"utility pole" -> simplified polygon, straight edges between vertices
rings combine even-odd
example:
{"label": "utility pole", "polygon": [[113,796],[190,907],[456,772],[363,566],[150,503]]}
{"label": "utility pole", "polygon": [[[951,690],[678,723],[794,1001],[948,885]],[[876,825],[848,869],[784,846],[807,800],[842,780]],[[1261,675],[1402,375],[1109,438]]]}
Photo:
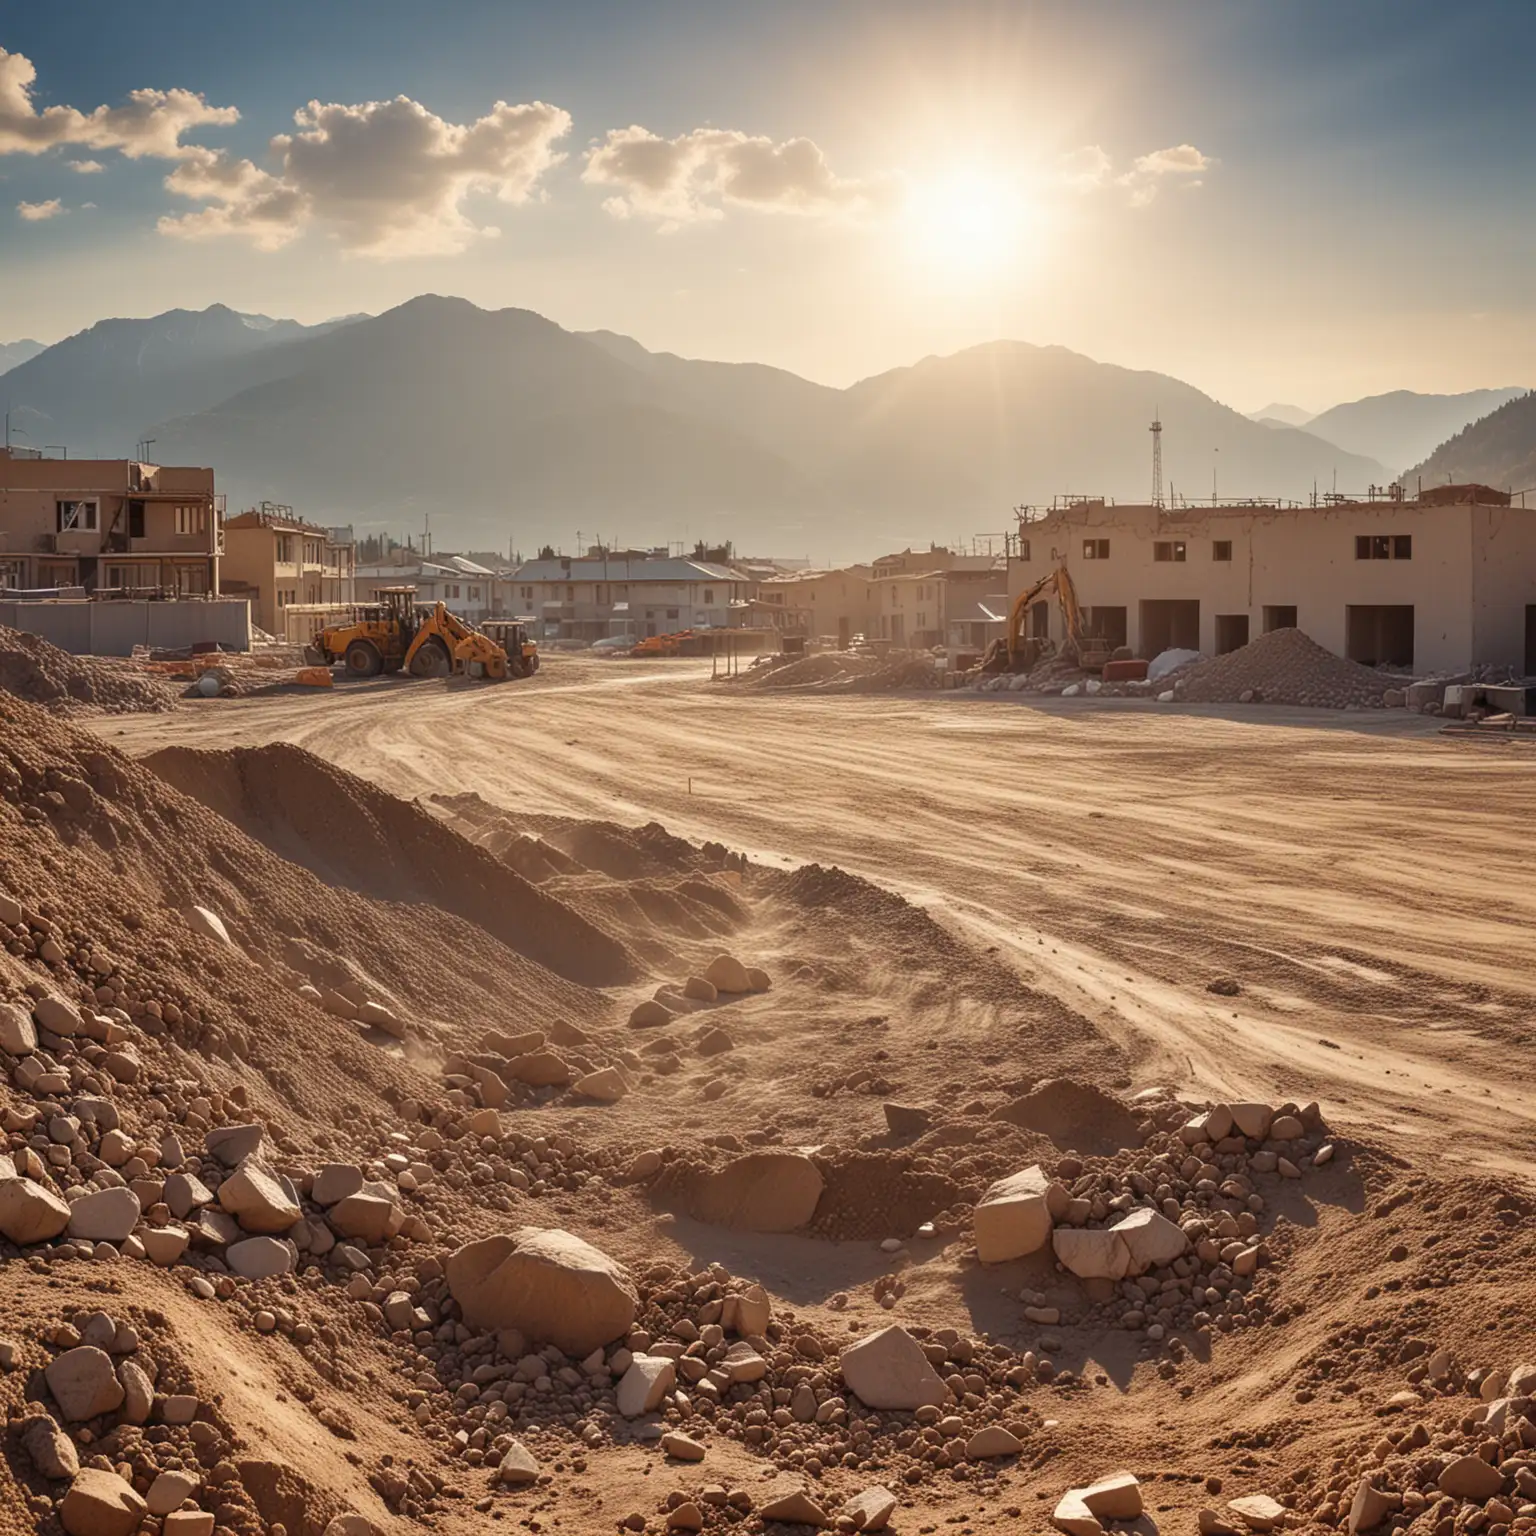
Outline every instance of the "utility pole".
{"label": "utility pole", "polygon": [[1152,436],[1153,449],[1152,468],[1152,506],[1160,511],[1163,507],[1163,475],[1161,442],[1162,426],[1160,419],[1160,411],[1156,411],[1149,429]]}

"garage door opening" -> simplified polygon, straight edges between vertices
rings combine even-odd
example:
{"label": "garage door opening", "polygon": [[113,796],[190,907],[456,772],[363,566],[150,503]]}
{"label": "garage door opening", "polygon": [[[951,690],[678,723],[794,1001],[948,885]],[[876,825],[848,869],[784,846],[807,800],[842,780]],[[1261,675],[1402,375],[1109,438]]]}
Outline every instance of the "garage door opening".
{"label": "garage door opening", "polygon": [[1410,605],[1347,605],[1346,610],[1346,653],[1349,659],[1370,666],[1412,667],[1414,650],[1414,608]]}
{"label": "garage door opening", "polygon": [[1151,659],[1167,649],[1199,650],[1200,606],[1198,600],[1142,600],[1139,605],[1141,652],[1144,657]]}
{"label": "garage door opening", "polygon": [[1128,610],[1122,606],[1094,606],[1083,610],[1084,631],[1087,636],[1103,640],[1113,649],[1127,644]]}
{"label": "garage door opening", "polygon": [[1215,619],[1215,648],[1218,655],[1237,650],[1249,643],[1249,616],[1245,614],[1217,615]]}
{"label": "garage door opening", "polygon": [[1297,627],[1297,607],[1293,605],[1266,605],[1263,609],[1263,627],[1266,634],[1279,629]]}

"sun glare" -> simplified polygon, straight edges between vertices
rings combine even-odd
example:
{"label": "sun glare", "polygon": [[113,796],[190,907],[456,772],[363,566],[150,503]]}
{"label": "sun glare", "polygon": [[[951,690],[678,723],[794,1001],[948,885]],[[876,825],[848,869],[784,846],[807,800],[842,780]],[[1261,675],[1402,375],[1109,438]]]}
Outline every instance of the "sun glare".
{"label": "sun glare", "polygon": [[906,214],[908,244],[915,260],[939,278],[973,281],[1001,274],[1018,266],[1037,227],[1034,212],[1017,183],[996,173],[975,169],[949,173],[941,178],[916,184],[910,192]]}

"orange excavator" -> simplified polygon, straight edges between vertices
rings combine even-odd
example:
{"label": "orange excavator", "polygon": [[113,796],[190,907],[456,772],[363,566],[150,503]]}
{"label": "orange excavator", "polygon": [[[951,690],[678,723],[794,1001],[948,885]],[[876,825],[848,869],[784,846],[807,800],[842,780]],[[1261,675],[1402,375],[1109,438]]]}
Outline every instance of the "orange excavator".
{"label": "orange excavator", "polygon": [[[495,680],[527,675],[537,667],[536,647],[523,645],[514,666],[505,647],[456,616],[440,601],[430,607],[416,604],[414,586],[379,588],[374,603],[358,606],[351,622],[326,628],[306,647],[305,660],[313,665],[328,666],[342,661],[349,676],[364,678],[403,670],[413,677],[447,676],[455,673]],[[530,667],[525,653],[529,648],[536,652]]]}
{"label": "orange excavator", "polygon": [[1075,654],[1079,666],[1087,670],[1100,670],[1112,652],[1108,642],[1084,633],[1082,613],[1068,568],[1063,562],[1021,593],[1011,605],[1005,635],[991,642],[982,662],[982,670],[990,673],[1029,671],[1051,645],[1050,641],[1041,637],[1023,637],[1023,628],[1031,606],[1042,593],[1053,592],[1061,612],[1066,639],[1065,648]]}

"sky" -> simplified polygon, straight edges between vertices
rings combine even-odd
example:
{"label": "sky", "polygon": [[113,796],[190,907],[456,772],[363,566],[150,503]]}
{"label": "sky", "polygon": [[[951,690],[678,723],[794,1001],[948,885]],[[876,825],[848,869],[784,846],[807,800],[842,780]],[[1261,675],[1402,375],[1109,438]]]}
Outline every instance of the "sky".
{"label": "sky", "polygon": [[1536,223],[1528,69],[1536,50],[1536,5],[1518,0],[1084,0],[1034,4],[925,0],[560,0],[261,0],[75,0],[0,11],[0,339],[56,340],[104,317],[222,304],[308,322],[390,307],[424,291],[537,310],[572,330],[608,328],[684,356],[768,362],[833,385],[1000,337],[1066,346],[1106,362],[1170,373],[1245,411],[1279,400],[1314,410],[1368,393],[1536,384]]}

